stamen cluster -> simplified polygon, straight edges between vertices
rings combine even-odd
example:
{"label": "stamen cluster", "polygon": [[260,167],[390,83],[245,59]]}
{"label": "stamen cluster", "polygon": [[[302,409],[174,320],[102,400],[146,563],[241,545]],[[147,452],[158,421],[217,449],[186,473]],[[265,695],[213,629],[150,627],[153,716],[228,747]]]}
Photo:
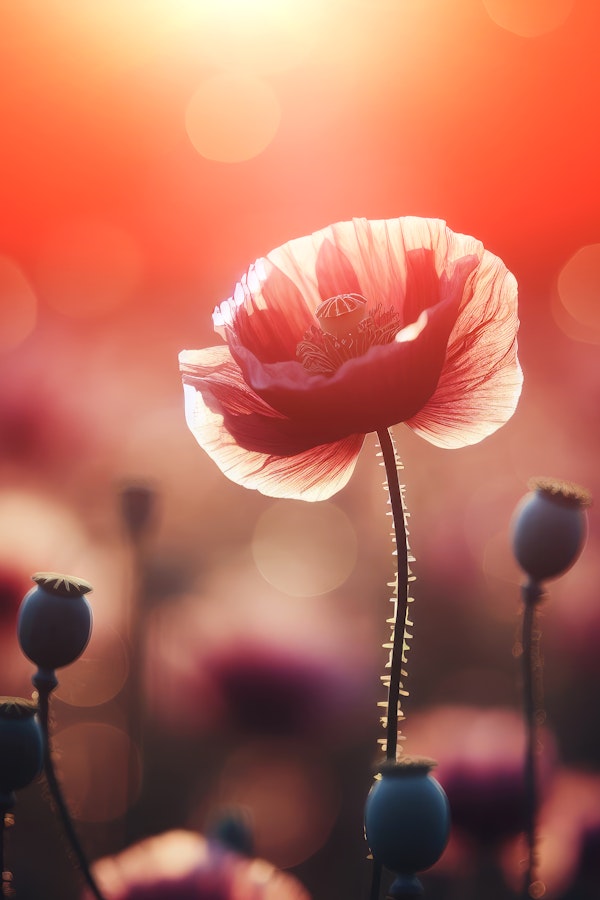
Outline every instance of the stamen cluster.
{"label": "stamen cluster", "polygon": [[380,303],[375,309],[346,334],[336,335],[324,331],[314,325],[310,327],[297,347],[297,358],[307,370],[313,373],[331,375],[345,362],[364,354],[373,346],[391,343],[401,327],[400,318],[394,309],[384,309]]}

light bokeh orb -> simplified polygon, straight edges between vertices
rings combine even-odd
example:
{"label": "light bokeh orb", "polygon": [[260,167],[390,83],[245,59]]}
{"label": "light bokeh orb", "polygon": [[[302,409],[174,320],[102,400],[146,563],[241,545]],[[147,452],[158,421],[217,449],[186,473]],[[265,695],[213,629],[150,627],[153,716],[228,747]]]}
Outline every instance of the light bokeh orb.
{"label": "light bokeh orb", "polygon": [[545,34],[563,25],[574,7],[574,0],[482,0],[484,6],[491,19],[499,26],[520,36],[531,38]]}
{"label": "light bokeh orb", "polygon": [[244,744],[227,758],[220,777],[216,793],[216,805],[239,807],[249,811],[253,825],[257,855],[269,859],[276,867],[287,868],[299,864],[314,854],[327,840],[339,810],[339,787],[333,774],[324,763],[312,758],[293,743],[258,741]]}
{"label": "light bokeh orb", "polygon": [[272,87],[265,80],[244,71],[224,71],[216,74],[202,81],[190,99],[185,114],[185,127],[190,140],[197,152],[206,159],[229,163],[241,162],[257,156],[267,147],[276,134],[281,116],[280,104]]}
{"label": "light bokeh orb", "polygon": [[72,666],[65,667],[60,673],[60,681],[55,693],[58,698],[69,705],[80,707],[94,707],[109,701],[117,695],[126,682],[129,670],[129,661],[124,642],[116,630],[107,625],[100,626],[96,623],[89,643],[82,655]]}
{"label": "light bokeh orb", "polygon": [[[600,343],[600,242],[582,247],[573,254],[560,271],[557,281],[558,298],[562,309],[554,309],[556,320],[569,336],[585,340],[591,343]],[[565,320],[564,312],[572,321],[570,326]]]}
{"label": "light bokeh orb", "polygon": [[69,808],[76,820],[93,823],[110,822],[124,815],[138,795],[141,781],[141,768],[139,752],[125,732],[115,726],[102,722],[87,722],[68,727],[57,733],[54,742],[60,764],[60,777]]}
{"label": "light bokeh orb", "polygon": [[306,504],[301,501],[277,502],[265,511],[256,523],[252,543],[252,553],[256,565],[265,580],[284,593],[297,597],[319,595],[332,590],[344,583],[354,568],[357,557],[357,537],[352,523],[343,511],[333,503]]}

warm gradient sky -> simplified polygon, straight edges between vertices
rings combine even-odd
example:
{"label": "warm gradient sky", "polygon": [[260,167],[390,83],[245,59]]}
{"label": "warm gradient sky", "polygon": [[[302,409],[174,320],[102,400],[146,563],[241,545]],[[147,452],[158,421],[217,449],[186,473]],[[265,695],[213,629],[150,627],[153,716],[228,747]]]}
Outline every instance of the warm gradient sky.
{"label": "warm gradient sky", "polygon": [[[476,235],[514,271],[521,286],[522,346],[530,424],[541,417],[547,433],[521,467],[586,480],[589,467],[578,457],[597,436],[600,252],[599,61],[597,45],[600,11],[594,0],[133,0],[129,3],[60,0],[27,0],[2,6],[0,188],[0,352],[3,372],[27,394],[34,386],[72,392],[71,405],[89,433],[124,441],[139,412],[180,403],[176,351],[213,342],[210,313],[253,259],[289,239],[353,216],[384,218],[407,214],[445,218],[453,230]],[[557,442],[569,444],[573,425],[573,459],[552,452]],[[553,407],[547,422],[539,403]]]}
{"label": "warm gradient sky", "polygon": [[446,218],[453,229],[478,235],[519,272],[556,271],[581,244],[597,242],[599,189],[597,108],[600,71],[596,44],[600,13],[592,0],[278,0],[132,0],[128,3],[60,0],[27,0],[2,7],[1,248],[27,270],[42,306],[93,321],[106,313],[81,299],[77,312],[53,295],[57,267],[79,255],[104,259],[127,281],[127,299],[154,311],[158,278],[180,308],[188,306],[180,294],[189,288],[208,309],[250,259],[289,238],[351,216],[388,217],[408,213]]}

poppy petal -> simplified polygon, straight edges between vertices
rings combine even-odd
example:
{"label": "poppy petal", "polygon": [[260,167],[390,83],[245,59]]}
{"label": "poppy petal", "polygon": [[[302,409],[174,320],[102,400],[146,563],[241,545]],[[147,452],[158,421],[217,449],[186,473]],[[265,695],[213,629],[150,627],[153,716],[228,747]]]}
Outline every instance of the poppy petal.
{"label": "poppy petal", "polygon": [[330,240],[326,239],[321,245],[318,252],[315,267],[320,297],[322,301],[344,293],[360,293],[361,288],[356,274],[346,255]]}
{"label": "poppy petal", "polygon": [[295,357],[297,344],[313,321],[313,317],[300,291],[288,277],[266,260],[258,260],[237,284],[232,297],[222,302],[213,312],[213,321],[216,331],[226,340],[230,332],[234,331],[238,339],[262,361],[268,363]]}
{"label": "poppy petal", "polygon": [[[403,217],[390,220],[355,219],[335,224],[308,237],[293,240],[268,254],[268,258],[292,279],[303,294],[314,296],[316,286],[322,293],[326,284],[327,296],[354,291],[362,294],[374,305],[381,304],[386,308],[393,307],[402,314],[405,322],[416,320],[419,312],[431,304],[431,293],[415,293],[420,299],[420,306],[415,316],[414,309],[404,309],[407,282],[410,276],[421,276],[427,271],[414,263],[419,259],[417,251],[422,251],[431,266],[429,273],[432,281],[437,279],[447,264],[452,265],[459,257],[476,255],[479,259],[484,251],[480,242],[467,236],[453,234],[443,220]],[[307,275],[316,271],[318,283]],[[332,268],[327,274],[325,262]]]}
{"label": "poppy petal", "polygon": [[243,344],[262,362],[272,362],[295,358],[296,346],[314,319],[314,311],[324,299],[344,293],[359,293],[365,296],[372,307],[395,308],[405,325],[415,321],[421,312],[436,301],[440,271],[462,256],[481,256],[483,249],[480,241],[461,235],[454,235],[442,220],[405,217],[400,219],[371,221],[360,219],[335,224],[305,237],[294,239],[270,252],[266,259],[259,259],[239,281],[232,297],[217,306],[213,318],[216,331],[227,340],[230,328],[236,332],[237,340]]}
{"label": "poppy petal", "polygon": [[[436,282],[444,270],[453,266],[459,258],[474,256],[481,260],[484,249],[481,242],[472,237],[451,232],[444,220],[413,217],[403,217],[390,220],[355,219],[335,224],[305,237],[294,239],[269,253],[267,259],[296,286],[312,313],[323,298],[346,292],[363,294],[371,304],[396,309],[405,325],[416,320],[421,311],[431,305],[436,294]],[[269,297],[274,298],[276,291],[272,291]]]}
{"label": "poppy petal", "polygon": [[521,391],[523,376],[517,357],[517,285],[514,277],[497,257],[485,251],[473,283],[473,292],[464,302],[449,340],[445,363],[435,392],[423,408],[405,423],[416,432],[438,447],[454,448],[478,442],[501,427],[514,413]]}
{"label": "poppy petal", "polygon": [[427,402],[435,391],[445,358],[448,338],[454,326],[467,280],[477,263],[476,257],[458,261],[450,278],[443,277],[437,280],[436,290],[440,291],[441,299],[430,308],[418,328],[404,330],[393,343],[373,347],[365,354],[346,362],[331,376],[310,373],[298,362],[277,363],[264,366],[244,347],[230,340],[232,353],[242,370],[245,381],[269,406],[301,425],[323,444],[358,432],[363,434],[399,423],[415,415]]}
{"label": "poppy petal", "polygon": [[200,351],[183,351],[180,355],[180,364],[183,375],[187,424],[198,442],[226,476],[238,484],[255,489],[269,496],[314,500],[327,499],[344,487],[353,472],[365,436],[361,434],[352,434],[341,440],[323,444],[300,423],[293,422],[271,408],[249,388],[226,347],[215,347]]}

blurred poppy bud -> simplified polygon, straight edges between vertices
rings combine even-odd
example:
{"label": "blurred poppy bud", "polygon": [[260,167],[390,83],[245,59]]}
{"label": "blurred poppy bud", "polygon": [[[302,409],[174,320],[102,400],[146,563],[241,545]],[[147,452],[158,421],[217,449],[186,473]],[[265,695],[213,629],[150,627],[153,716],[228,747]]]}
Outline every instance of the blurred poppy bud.
{"label": "blurred poppy bud", "polygon": [[79,578],[53,573],[38,573],[31,576],[37,585],[28,592],[21,603],[17,626],[18,639],[23,653],[42,670],[49,671],[65,666],[75,661],[85,649],[91,635],[92,613],[84,594],[92,590],[91,585]]}
{"label": "blurred poppy bud", "polygon": [[450,815],[447,797],[439,783],[429,773],[435,764],[432,760],[407,758],[395,763],[384,764],[380,771],[380,777],[374,784],[367,798],[365,810],[365,835],[374,859],[397,876],[389,892],[390,898],[417,896],[423,891],[415,874],[431,867],[439,859],[445,848],[449,837]]}
{"label": "blurred poppy bud", "polygon": [[137,540],[150,529],[155,518],[156,510],[157,493],[149,484],[137,483],[130,483],[122,487],[120,493],[120,509],[122,518],[129,535],[133,540]]}
{"label": "blurred poppy bud", "polygon": [[34,702],[17,698],[0,697],[0,807],[10,808],[14,801],[13,792],[22,789],[32,782],[41,771],[43,763],[43,739],[41,727],[36,715],[37,706]]}
{"label": "blurred poppy bud", "polygon": [[240,808],[232,808],[218,811],[211,819],[206,832],[206,836],[209,840],[217,842],[225,848],[242,856],[250,857],[254,856],[254,838],[249,814],[247,810]]}
{"label": "blurred poppy bud", "polygon": [[580,556],[587,538],[587,517],[586,508],[591,504],[591,497],[585,489],[571,483],[547,479],[534,479],[530,483],[531,492],[524,497],[516,509],[513,518],[512,533],[513,552],[520,566],[533,581],[540,582],[559,576],[568,570]]}

